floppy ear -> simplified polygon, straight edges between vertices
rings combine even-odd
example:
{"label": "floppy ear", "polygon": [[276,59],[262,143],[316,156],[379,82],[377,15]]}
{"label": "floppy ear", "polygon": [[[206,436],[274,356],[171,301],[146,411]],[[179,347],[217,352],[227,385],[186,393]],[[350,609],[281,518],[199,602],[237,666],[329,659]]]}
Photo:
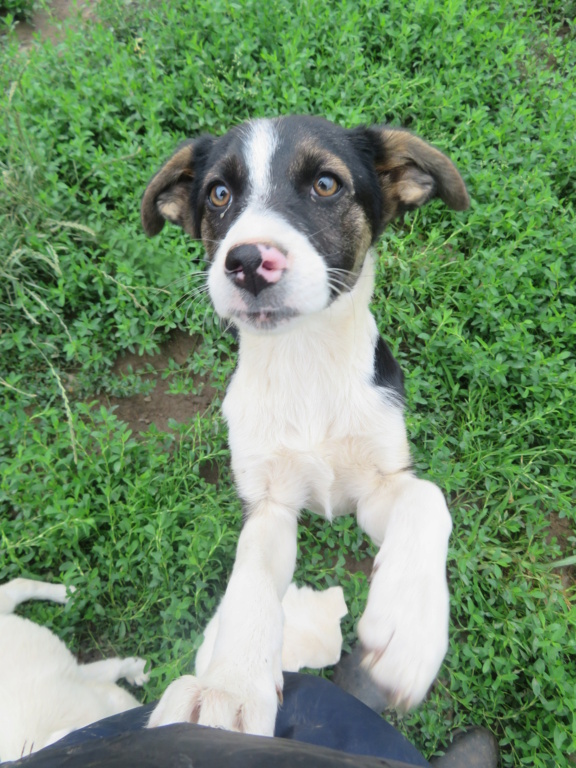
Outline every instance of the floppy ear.
{"label": "floppy ear", "polygon": [[469,205],[469,197],[464,183],[454,164],[442,153],[421,139],[405,130],[385,127],[368,128],[375,150],[375,165],[383,197],[382,227],[403,212],[422,206],[434,197],[439,197],[450,207],[456,210],[465,210]]}
{"label": "floppy ear", "polygon": [[194,221],[194,214],[192,204],[192,189],[195,173],[195,156],[196,140],[187,140],[181,144],[150,181],[144,193],[141,203],[141,219],[144,230],[148,236],[153,236],[159,233],[163,228],[166,220],[178,225],[194,238],[198,237]]}

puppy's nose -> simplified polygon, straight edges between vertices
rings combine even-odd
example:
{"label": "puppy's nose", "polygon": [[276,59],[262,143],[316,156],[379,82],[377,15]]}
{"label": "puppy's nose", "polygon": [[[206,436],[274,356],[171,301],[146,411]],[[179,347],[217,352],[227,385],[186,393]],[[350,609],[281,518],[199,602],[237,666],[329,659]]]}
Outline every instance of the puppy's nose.
{"label": "puppy's nose", "polygon": [[287,266],[287,258],[285,253],[275,246],[259,243],[250,243],[236,246],[231,249],[226,256],[225,265],[226,274],[237,286],[246,290],[256,296],[264,289],[279,281]]}

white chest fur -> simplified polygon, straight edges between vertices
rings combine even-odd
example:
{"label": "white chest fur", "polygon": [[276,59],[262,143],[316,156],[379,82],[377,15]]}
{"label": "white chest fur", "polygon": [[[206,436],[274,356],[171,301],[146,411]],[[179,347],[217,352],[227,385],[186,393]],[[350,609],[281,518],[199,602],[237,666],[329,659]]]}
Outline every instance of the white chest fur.
{"label": "white chest fur", "polygon": [[[374,350],[378,331],[368,306],[373,286],[373,262],[367,259],[354,290],[341,296],[326,309],[281,333],[259,334],[242,331],[238,366],[225,399],[223,409],[228,423],[233,468],[241,496],[250,501],[270,492],[280,464],[294,472],[294,481],[306,492],[289,494],[295,504],[308,506],[328,516],[348,511],[357,498],[354,489],[361,474],[364,484],[366,473],[388,474],[404,469],[410,462],[401,406],[393,396],[374,384]],[[287,478],[283,472],[282,485],[285,493]]]}

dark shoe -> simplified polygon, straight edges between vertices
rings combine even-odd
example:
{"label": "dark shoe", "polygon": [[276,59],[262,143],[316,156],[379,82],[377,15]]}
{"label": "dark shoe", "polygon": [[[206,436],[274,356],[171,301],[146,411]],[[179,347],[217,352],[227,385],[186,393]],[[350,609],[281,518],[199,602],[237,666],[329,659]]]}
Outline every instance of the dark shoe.
{"label": "dark shoe", "polygon": [[352,695],[379,714],[383,713],[388,707],[388,702],[384,693],[376,686],[369,673],[361,664],[363,656],[363,650],[359,644],[348,654],[344,654],[341,659],[335,667],[332,681],[346,692]]}
{"label": "dark shoe", "polygon": [[494,735],[487,729],[475,726],[464,731],[458,732],[454,737],[452,743],[448,746],[444,755],[437,758],[433,758],[430,762],[434,768],[497,768],[499,761],[499,754],[498,743]]}

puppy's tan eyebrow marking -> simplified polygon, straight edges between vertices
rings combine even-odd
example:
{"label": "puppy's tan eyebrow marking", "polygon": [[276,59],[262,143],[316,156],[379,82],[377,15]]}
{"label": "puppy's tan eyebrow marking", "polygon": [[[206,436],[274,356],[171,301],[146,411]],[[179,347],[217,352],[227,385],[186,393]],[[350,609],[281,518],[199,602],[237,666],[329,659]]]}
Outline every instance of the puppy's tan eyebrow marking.
{"label": "puppy's tan eyebrow marking", "polygon": [[236,184],[242,176],[245,170],[242,166],[241,158],[235,154],[229,154],[222,158],[206,172],[203,187],[208,188],[214,183],[220,181],[230,181]]}
{"label": "puppy's tan eyebrow marking", "polygon": [[349,168],[343,160],[339,156],[317,143],[312,138],[301,141],[297,146],[295,156],[290,166],[290,172],[296,177],[312,167],[316,168],[318,172],[330,172],[335,174],[345,183],[354,190],[353,177]]}

